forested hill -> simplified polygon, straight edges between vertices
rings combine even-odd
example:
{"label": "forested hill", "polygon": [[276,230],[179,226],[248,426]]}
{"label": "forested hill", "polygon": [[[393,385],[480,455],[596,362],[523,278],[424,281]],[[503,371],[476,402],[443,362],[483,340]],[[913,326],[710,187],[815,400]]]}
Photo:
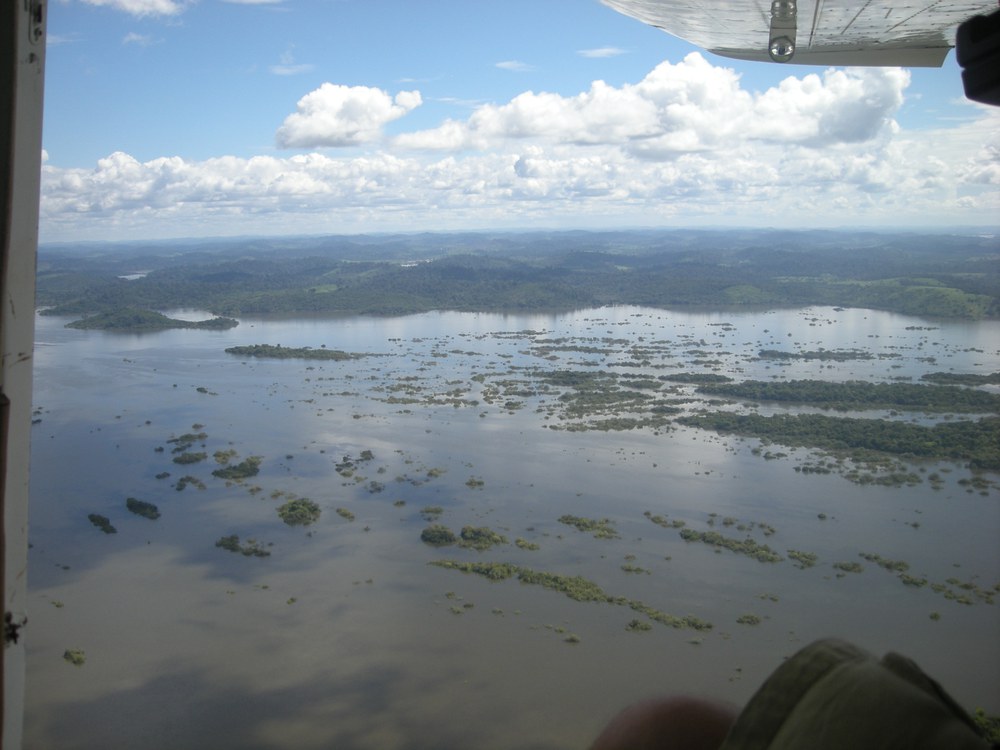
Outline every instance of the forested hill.
{"label": "forested hill", "polygon": [[660,306],[786,306],[818,304],[879,309],[932,317],[1000,317],[1000,241],[995,236],[807,231],[680,231],[484,233],[227,240],[179,243],[42,247],[38,267],[38,304],[52,314],[90,315],[130,308],[158,310],[192,306],[223,316],[264,313],[328,312],[396,314],[442,309],[470,311],[564,309],[616,304]]}

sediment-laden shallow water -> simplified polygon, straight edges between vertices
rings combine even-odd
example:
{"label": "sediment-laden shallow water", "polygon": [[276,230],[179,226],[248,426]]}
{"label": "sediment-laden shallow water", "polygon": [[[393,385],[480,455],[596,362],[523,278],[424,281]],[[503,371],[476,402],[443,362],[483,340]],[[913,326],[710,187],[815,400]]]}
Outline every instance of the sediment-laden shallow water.
{"label": "sediment-laden shallow water", "polygon": [[[1000,712],[1000,612],[993,599],[1000,576],[1000,510],[995,473],[978,485],[960,463],[908,464],[917,481],[897,486],[851,482],[842,464],[824,475],[802,471],[829,457],[676,425],[671,418],[706,406],[692,386],[660,379],[674,373],[715,373],[736,379],[913,380],[933,371],[984,374],[1000,370],[1000,323],[923,320],[875,311],[816,308],[763,312],[681,312],[623,307],[565,313],[521,315],[439,313],[393,318],[242,319],[237,329],[128,335],[65,329],[66,318],[38,317],[32,471],[26,742],[27,748],[580,748],[626,703],[658,693],[685,691],[744,702],[782,659],[818,636],[843,636],[875,652],[898,650],[914,658],[965,705]],[[428,565],[443,560],[512,563],[527,570],[588,578],[619,603],[574,600],[558,590]],[[623,430],[624,402],[575,401],[565,373],[604,373],[663,407],[660,418]],[[256,344],[337,349],[368,356],[342,361],[248,358],[225,353],[227,347]],[[508,540],[487,550],[425,545],[420,532],[434,522],[454,530],[485,526]],[[783,558],[776,563],[681,537],[683,529],[754,540]],[[297,497],[320,506],[320,520],[307,527],[282,524],[276,508]],[[262,458],[258,475],[228,483],[211,472],[253,456]],[[667,626],[622,601],[712,624],[711,630]],[[611,522],[612,538],[600,538],[559,520],[567,515]],[[966,417],[881,410],[851,415],[930,422]],[[841,358],[761,359],[761,350],[846,352]],[[271,553],[266,558],[230,552],[215,543],[230,534]],[[129,496],[158,506],[155,521],[127,511]],[[87,514],[103,514],[118,533],[102,534]],[[911,585],[877,560],[906,563]],[[83,666],[63,660],[67,648],[85,652]],[[760,404],[761,414],[807,410]],[[206,453],[201,461],[174,463],[181,453]],[[177,439],[203,433],[185,451]],[[816,556],[804,567],[790,550]],[[861,573],[833,567],[854,562]]]}

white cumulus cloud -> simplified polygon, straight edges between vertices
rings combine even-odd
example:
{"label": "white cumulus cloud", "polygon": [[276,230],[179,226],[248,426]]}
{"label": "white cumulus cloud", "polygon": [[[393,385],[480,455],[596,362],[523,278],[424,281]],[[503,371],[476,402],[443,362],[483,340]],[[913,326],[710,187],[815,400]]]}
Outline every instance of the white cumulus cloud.
{"label": "white cumulus cloud", "polygon": [[398,136],[397,146],[418,149],[486,149],[510,139],[534,139],[577,144],[616,144],[643,159],[668,159],[684,153],[729,146],[736,142],[761,140],[815,146],[870,141],[894,126],[892,116],[901,105],[910,74],[899,68],[879,69],[828,70],[824,74],[785,79],[779,86],[756,95],[741,88],[739,76],[731,69],[713,65],[696,52],[677,63],[662,62],[639,83],[615,87],[596,80],[587,91],[573,96],[525,91],[504,105],[480,105],[465,122],[449,121],[434,129]]}
{"label": "white cumulus cloud", "polygon": [[400,91],[394,98],[381,89],[361,86],[352,87],[325,82],[321,87],[304,96],[298,101],[296,112],[289,115],[277,131],[276,138],[279,146],[285,148],[307,148],[356,146],[379,138],[384,125],[403,116],[421,104],[421,97],[418,91]]}
{"label": "white cumulus cloud", "polygon": [[937,131],[906,131],[893,121],[910,78],[900,69],[830,70],[787,79],[762,93],[746,89],[735,72],[694,54],[677,63],[662,63],[637,83],[615,86],[599,81],[572,95],[528,91],[501,103],[476,106],[467,118],[443,121],[438,127],[383,138],[383,127],[421,105],[421,93],[326,84],[304,96],[277,132],[278,144],[291,148],[359,147],[348,152],[309,152],[278,156],[222,156],[197,161],[174,156],[141,161],[124,152],[113,153],[87,169],[58,167],[58,154],[49,155],[42,167],[42,233],[44,239],[135,238],[208,234],[333,232],[481,228],[648,226],[677,224],[805,226],[982,224],[1000,214],[1000,110],[969,108],[969,116]]}
{"label": "white cumulus cloud", "polygon": [[902,104],[904,91],[910,80],[909,72],[899,68],[860,68],[843,70],[828,69],[821,77],[813,73],[801,79],[791,77],[756,98],[750,124],[752,136],[767,139],[800,142],[818,146],[834,143],[857,143],[875,138],[892,120],[892,116]]}

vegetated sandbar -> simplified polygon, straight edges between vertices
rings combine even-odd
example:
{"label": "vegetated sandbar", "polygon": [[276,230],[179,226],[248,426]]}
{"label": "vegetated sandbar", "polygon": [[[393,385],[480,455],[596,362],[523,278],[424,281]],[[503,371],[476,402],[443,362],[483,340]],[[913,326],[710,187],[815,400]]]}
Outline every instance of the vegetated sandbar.
{"label": "vegetated sandbar", "polygon": [[232,318],[220,317],[199,321],[188,321],[172,318],[155,311],[130,307],[126,307],[114,311],[101,313],[67,324],[67,328],[104,330],[127,332],[152,332],[173,329],[193,329],[224,330],[237,326],[239,322]]}
{"label": "vegetated sandbar", "polygon": [[356,359],[371,356],[387,356],[378,354],[358,353],[351,353],[340,350],[321,348],[317,349],[310,347],[283,347],[279,344],[275,345],[263,344],[230,347],[225,349],[226,353],[242,356],[258,358],[323,360],[342,361]]}

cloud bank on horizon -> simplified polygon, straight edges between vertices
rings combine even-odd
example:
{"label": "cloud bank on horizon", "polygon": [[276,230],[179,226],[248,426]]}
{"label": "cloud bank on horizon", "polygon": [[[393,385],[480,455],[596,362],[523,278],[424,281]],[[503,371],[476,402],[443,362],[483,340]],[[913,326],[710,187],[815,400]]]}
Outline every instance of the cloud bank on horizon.
{"label": "cloud bank on horizon", "polygon": [[[996,223],[1000,210],[1000,112],[966,105],[973,114],[944,129],[905,130],[896,122],[912,76],[900,68],[828,69],[789,76],[760,92],[747,87],[736,69],[692,51],[677,63],[661,62],[638,81],[613,85],[598,79],[575,94],[525,90],[500,103],[479,103],[463,117],[447,117],[428,127],[408,127],[409,121],[428,101],[418,88],[391,89],[326,81],[300,96],[293,112],[276,113],[271,125],[275,147],[258,155],[194,159],[166,155],[141,161],[123,150],[99,159],[93,168],[62,167],[48,159],[43,166],[42,240],[127,239],[236,234],[341,233],[378,231],[716,225],[721,226],[922,226]],[[137,15],[181,13],[184,4],[166,0],[86,0]],[[581,57],[604,59],[625,53],[610,45],[577,51]],[[505,61],[496,65],[519,76],[523,65]]]}

